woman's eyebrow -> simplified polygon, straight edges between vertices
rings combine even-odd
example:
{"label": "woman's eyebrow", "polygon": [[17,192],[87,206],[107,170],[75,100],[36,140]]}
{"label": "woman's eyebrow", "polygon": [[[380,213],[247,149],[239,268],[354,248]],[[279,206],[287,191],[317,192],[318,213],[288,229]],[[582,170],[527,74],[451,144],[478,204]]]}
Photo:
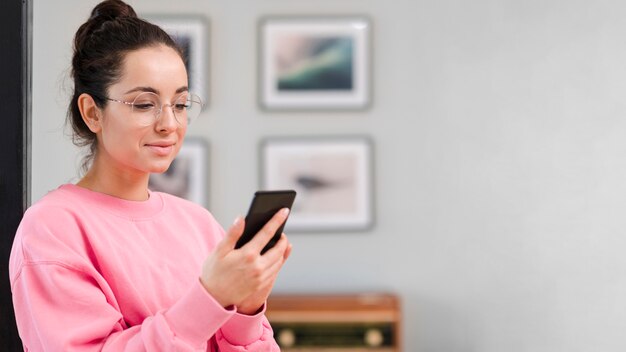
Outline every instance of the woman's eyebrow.
{"label": "woman's eyebrow", "polygon": [[155,89],[151,87],[136,87],[124,93],[125,94],[127,94],[138,91],[146,92],[150,92],[154,93],[159,94],[158,90]]}
{"label": "woman's eyebrow", "polygon": [[[157,95],[161,93],[158,90],[151,87],[136,87],[124,93],[125,94],[127,94],[139,91],[146,92],[151,92],[157,94]],[[188,91],[188,86],[184,86],[179,88],[176,90],[176,94]]]}

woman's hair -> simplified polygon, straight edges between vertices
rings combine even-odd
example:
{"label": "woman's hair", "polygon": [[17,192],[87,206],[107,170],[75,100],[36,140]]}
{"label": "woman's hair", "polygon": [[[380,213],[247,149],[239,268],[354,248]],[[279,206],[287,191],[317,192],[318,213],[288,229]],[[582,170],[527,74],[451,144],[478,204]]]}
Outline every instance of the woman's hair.
{"label": "woman's hair", "polygon": [[74,84],[74,89],[68,112],[68,121],[72,127],[72,139],[75,145],[89,148],[82,162],[82,171],[86,172],[92,162],[97,150],[97,141],[96,136],[83,121],[78,105],[78,97],[84,93],[88,94],[92,97],[99,108],[104,108],[107,103],[108,91],[109,87],[121,78],[125,55],[132,51],[158,45],[165,45],[173,49],[184,59],[181,49],[164,30],[157,26],[139,18],[131,6],[120,0],[106,0],[97,5],[92,11],[90,17],[77,31],[74,38],[71,76]]}

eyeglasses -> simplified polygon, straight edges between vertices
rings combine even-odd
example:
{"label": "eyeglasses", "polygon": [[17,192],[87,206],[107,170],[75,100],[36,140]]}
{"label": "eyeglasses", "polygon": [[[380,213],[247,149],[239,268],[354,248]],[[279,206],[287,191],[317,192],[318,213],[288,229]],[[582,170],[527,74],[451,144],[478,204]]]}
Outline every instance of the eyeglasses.
{"label": "eyeglasses", "polygon": [[131,106],[133,115],[137,122],[144,126],[149,126],[158,120],[165,106],[169,106],[172,110],[176,120],[180,124],[189,124],[198,117],[202,108],[202,101],[196,94],[184,93],[174,99],[174,103],[168,104],[162,104],[161,100],[157,94],[150,92],[143,92],[135,97],[135,99],[131,102],[113,99],[108,97],[104,98],[110,101],[121,103]]}

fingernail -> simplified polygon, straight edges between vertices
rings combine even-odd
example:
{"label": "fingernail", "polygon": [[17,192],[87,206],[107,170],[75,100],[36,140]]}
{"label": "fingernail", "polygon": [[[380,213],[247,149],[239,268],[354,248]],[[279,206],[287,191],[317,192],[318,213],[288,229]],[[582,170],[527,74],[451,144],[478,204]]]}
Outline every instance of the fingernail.
{"label": "fingernail", "polygon": [[283,208],[281,211],[282,215],[286,215],[284,216],[288,215],[290,210],[288,209],[290,208]]}
{"label": "fingernail", "polygon": [[239,224],[240,223],[242,218],[240,217],[242,216],[237,216],[234,221],[233,224],[234,226]]}

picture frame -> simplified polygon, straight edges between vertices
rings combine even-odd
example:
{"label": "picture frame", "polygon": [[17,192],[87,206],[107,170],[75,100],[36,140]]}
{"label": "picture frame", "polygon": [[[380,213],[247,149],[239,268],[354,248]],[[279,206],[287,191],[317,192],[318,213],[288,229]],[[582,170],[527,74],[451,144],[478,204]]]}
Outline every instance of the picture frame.
{"label": "picture frame", "polygon": [[168,169],[163,174],[151,174],[149,181],[149,190],[167,193],[189,200],[206,208],[207,207],[208,169],[207,165],[209,149],[208,143],[203,139],[195,137],[186,137],[178,154]]}
{"label": "picture frame", "polygon": [[367,16],[269,16],[259,20],[258,38],[259,56],[258,79],[259,105],[265,110],[360,110],[368,108],[371,103],[371,50],[372,22]]}
{"label": "picture frame", "polygon": [[172,38],[182,49],[188,74],[189,82],[189,91],[199,96],[202,100],[204,108],[208,105],[209,97],[208,86],[207,82],[208,78],[209,38],[209,20],[203,16],[195,15],[177,15],[171,16],[152,14],[154,15],[147,15],[146,19],[152,23],[157,25],[167,32]]}
{"label": "picture frame", "polygon": [[286,231],[295,232],[361,231],[370,229],[374,223],[374,206],[373,141],[367,136],[348,136],[346,137],[313,137],[305,138],[273,137],[262,139],[260,146],[260,188],[265,190],[294,189],[298,193],[286,227]]}

